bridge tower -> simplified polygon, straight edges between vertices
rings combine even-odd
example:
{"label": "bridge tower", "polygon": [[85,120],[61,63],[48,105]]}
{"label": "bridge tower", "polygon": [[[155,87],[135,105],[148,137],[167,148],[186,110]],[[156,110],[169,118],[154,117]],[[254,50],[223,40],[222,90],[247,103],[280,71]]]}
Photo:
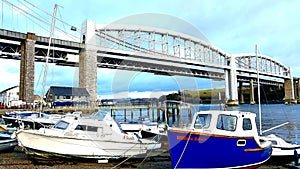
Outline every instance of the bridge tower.
{"label": "bridge tower", "polygon": [[84,48],[80,51],[79,56],[79,87],[86,88],[90,95],[90,102],[94,104],[97,98],[97,54],[96,45],[95,26],[95,22],[91,21],[86,21],[82,26],[82,33],[81,40],[84,45]]}
{"label": "bridge tower", "polygon": [[35,52],[35,47],[36,37],[34,33],[27,33],[26,35],[26,39],[21,42],[21,53],[20,72],[20,79],[19,98],[20,100],[31,103],[34,101],[34,72]]}
{"label": "bridge tower", "polygon": [[295,99],[295,91],[294,80],[292,76],[292,72],[291,68],[289,68],[290,78],[291,79],[285,79],[284,82],[285,99],[285,101],[286,103],[297,104],[297,99]]}
{"label": "bridge tower", "polygon": [[225,82],[226,94],[226,98],[228,98],[227,103],[227,105],[232,106],[236,106],[239,104],[238,95],[237,78],[236,67],[235,60],[235,56],[233,55],[231,55],[229,66],[232,68],[229,70],[225,70]]}

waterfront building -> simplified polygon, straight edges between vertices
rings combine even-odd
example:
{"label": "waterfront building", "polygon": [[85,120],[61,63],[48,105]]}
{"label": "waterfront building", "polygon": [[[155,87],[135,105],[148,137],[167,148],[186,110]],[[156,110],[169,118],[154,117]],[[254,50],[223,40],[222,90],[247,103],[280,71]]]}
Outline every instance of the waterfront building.
{"label": "waterfront building", "polygon": [[19,86],[14,86],[9,88],[8,88],[0,92],[0,105],[3,106],[11,107],[14,106],[18,106],[24,103],[20,100],[19,99]]}
{"label": "waterfront building", "polygon": [[53,105],[56,106],[71,106],[75,104],[83,103],[87,103],[90,95],[86,89],[86,88],[73,87],[57,86],[50,86],[50,87],[46,94],[46,102],[55,104]]}

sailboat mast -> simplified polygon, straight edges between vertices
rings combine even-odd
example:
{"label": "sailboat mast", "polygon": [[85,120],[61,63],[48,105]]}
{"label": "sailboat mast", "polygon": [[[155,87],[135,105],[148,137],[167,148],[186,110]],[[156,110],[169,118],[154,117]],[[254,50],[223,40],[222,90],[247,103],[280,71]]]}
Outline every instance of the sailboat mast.
{"label": "sailboat mast", "polygon": [[261,107],[260,92],[260,84],[259,73],[258,62],[259,64],[258,59],[258,46],[256,43],[255,47],[256,57],[256,62],[257,76],[257,80],[258,96],[258,105],[259,121],[259,134],[262,135],[262,118]]}
{"label": "sailboat mast", "polygon": [[[42,87],[42,98],[44,98],[45,93],[46,79],[48,68],[49,57],[51,44],[53,33],[54,35],[54,29],[55,25],[56,15],[58,5],[56,4],[55,3],[54,10],[52,20],[50,33],[48,47],[46,58],[45,68],[44,73]],[[43,107],[43,102],[41,105],[41,110]]]}

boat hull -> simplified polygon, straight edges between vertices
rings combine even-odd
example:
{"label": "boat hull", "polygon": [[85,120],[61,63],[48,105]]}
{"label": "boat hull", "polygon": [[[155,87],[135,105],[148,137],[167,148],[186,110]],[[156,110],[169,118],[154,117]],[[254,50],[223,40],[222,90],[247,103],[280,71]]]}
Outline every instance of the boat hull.
{"label": "boat hull", "polygon": [[[257,167],[269,159],[272,149],[270,145],[266,148],[261,148],[256,142],[254,138],[248,137],[243,138],[241,137],[228,136],[216,135],[210,135],[202,133],[196,132],[186,132],[179,130],[168,130],[168,136],[170,144],[170,152],[172,163],[172,168],[253,168]],[[240,145],[244,143],[246,145]]]}
{"label": "boat hull", "polygon": [[6,139],[0,140],[0,151],[4,152],[7,151],[13,151],[16,145],[17,147],[18,143],[18,142],[16,138],[12,139]]}
{"label": "boat hull", "polygon": [[142,154],[146,154],[148,149],[155,148],[153,149],[160,147],[160,144],[156,144],[148,142],[129,141],[127,140],[122,141],[106,140],[95,140],[88,136],[86,138],[82,139],[67,137],[66,136],[62,137],[53,136],[35,133],[34,131],[23,131],[17,133],[17,137],[21,146],[24,147],[25,152],[29,155],[33,156],[38,156],[43,158],[60,157],[65,157],[63,158],[71,157],[93,159],[115,159],[132,156],[137,156]]}

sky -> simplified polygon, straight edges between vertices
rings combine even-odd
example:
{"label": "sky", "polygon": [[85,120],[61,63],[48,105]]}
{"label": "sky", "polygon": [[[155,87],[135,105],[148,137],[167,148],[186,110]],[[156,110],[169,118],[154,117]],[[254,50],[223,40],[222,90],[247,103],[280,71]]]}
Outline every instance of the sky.
{"label": "sky", "polygon": [[[228,53],[236,54],[241,53],[254,53],[256,43],[259,48],[259,53],[269,56],[287,66],[292,67],[293,77],[300,77],[300,65],[298,59],[300,39],[300,24],[298,15],[300,10],[300,1],[296,0],[284,1],[286,0],[278,0],[274,1],[266,0],[248,1],[250,0],[225,0],[221,1],[217,0],[150,0],[141,1],[137,0],[80,0],[76,1],[70,0],[33,0],[29,1],[19,0],[8,1],[16,6],[12,7],[5,0],[1,0],[1,28],[22,32],[34,32],[38,35],[49,36],[51,17],[55,4],[59,5],[57,15],[64,23],[56,21],[57,29],[68,31],[68,38],[80,36],[80,31],[75,32],[70,30],[70,24],[80,29],[82,23],[86,20],[93,20],[100,24],[108,24],[129,16],[146,13],[163,14],[172,16],[184,21],[200,31],[210,43]],[[97,93],[102,98],[135,97],[159,97],[160,95],[187,89],[192,90],[211,88],[218,88],[224,86],[224,81],[215,81],[199,78],[154,75],[150,73],[133,72],[98,68]],[[50,64],[48,72],[46,90],[49,85],[64,86],[78,86],[78,70],[75,68],[55,66]],[[0,91],[12,86],[19,85],[19,61],[0,59]],[[36,64],[35,71],[35,93],[40,95],[42,87],[42,78],[43,64]],[[62,32],[56,31],[53,37],[61,37],[65,36]],[[44,24],[44,20],[49,24]]]}

